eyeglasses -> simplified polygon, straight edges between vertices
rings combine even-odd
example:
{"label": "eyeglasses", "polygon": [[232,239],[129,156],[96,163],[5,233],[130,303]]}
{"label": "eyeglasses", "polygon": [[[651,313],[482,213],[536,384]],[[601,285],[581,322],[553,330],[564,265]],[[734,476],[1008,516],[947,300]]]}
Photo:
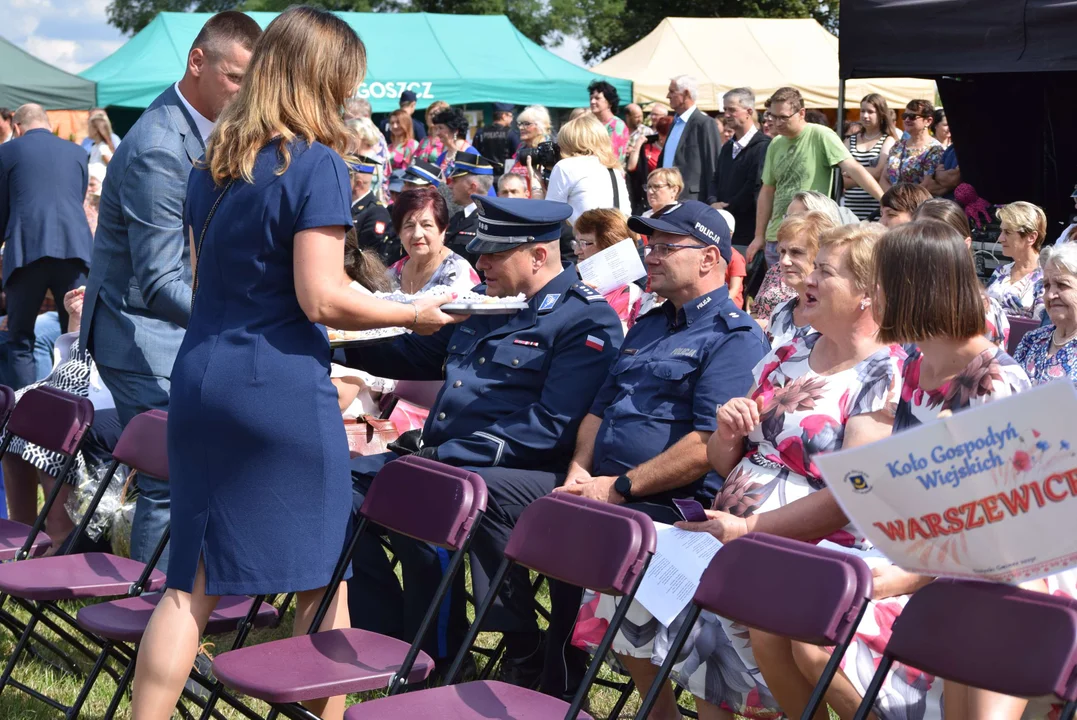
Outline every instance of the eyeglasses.
{"label": "eyeglasses", "polygon": [[906,112],[901,115],[904,121],[914,120],[918,118],[926,118],[926,116],[918,114],[911,112]]}
{"label": "eyeglasses", "polygon": [[653,256],[659,258],[666,257],[678,250],[685,249],[703,249],[709,246],[702,244],[689,245],[660,243],[649,243],[645,249],[645,253],[649,256]]}
{"label": "eyeglasses", "polygon": [[663,189],[671,187],[671,185],[664,183],[660,184],[646,184],[646,192],[657,192]]}
{"label": "eyeglasses", "polygon": [[519,121],[518,119],[517,123],[518,127],[530,127],[535,126],[535,123],[528,121]]}
{"label": "eyeglasses", "polygon": [[788,121],[791,118],[799,113],[799,111],[783,116],[774,114],[767,111],[764,115],[764,119],[773,122],[777,122],[779,123]]}
{"label": "eyeglasses", "polygon": [[592,241],[574,240],[570,243],[572,248],[577,253],[581,250],[590,248],[596,245],[596,242]]}

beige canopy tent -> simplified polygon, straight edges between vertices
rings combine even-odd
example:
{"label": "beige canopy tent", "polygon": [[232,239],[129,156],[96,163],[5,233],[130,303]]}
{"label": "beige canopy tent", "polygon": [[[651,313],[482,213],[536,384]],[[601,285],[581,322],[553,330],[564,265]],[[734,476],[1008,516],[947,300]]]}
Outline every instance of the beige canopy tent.
{"label": "beige canopy tent", "polygon": [[[643,39],[591,69],[600,74],[633,80],[635,102],[665,101],[670,78],[682,74],[692,75],[701,83],[697,104],[704,110],[720,110],[722,94],[735,87],[748,86],[755,91],[758,109],[762,109],[764,100],[781,86],[793,86],[801,91],[809,108],[837,108],[839,81],[838,39],[813,19],[683,18],[666,18]],[[935,99],[934,81],[908,78],[888,78],[883,80],[853,79],[846,83],[846,108],[855,110],[863,96],[873,92],[881,93],[891,107],[900,108],[913,98]]]}

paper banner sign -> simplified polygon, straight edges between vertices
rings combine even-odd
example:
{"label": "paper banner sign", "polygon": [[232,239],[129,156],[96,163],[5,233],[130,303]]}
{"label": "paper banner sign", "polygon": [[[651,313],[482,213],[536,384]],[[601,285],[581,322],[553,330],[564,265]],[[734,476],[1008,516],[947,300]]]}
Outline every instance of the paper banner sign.
{"label": "paper banner sign", "polygon": [[928,575],[983,579],[1015,584],[1058,573],[1077,564],[1077,392],[1069,381],[1059,381],[952,415],[859,448],[818,456],[815,461],[842,508],[864,535],[896,564],[909,571]]}

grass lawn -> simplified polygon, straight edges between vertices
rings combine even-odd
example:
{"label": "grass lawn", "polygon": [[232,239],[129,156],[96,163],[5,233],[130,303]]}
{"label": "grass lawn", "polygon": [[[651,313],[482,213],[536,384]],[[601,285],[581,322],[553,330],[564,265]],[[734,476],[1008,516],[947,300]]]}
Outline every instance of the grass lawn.
{"label": "grass lawn", "polygon": [[[14,674],[14,678],[67,704],[73,703],[81,684],[81,678],[59,672],[48,664],[24,655]],[[0,717],[4,720],[53,720],[61,716],[57,711],[31,698],[10,686],[0,696]],[[115,682],[102,672],[80,716],[92,720],[102,718],[115,689]],[[618,693],[613,690],[599,687],[592,690],[590,697],[591,709],[595,717],[605,718],[618,700]],[[248,645],[290,635],[294,611],[289,610],[279,627],[252,631]],[[0,630],[0,658],[8,658],[16,641],[9,632]],[[212,646],[207,649],[210,654],[227,649],[232,644],[232,635],[206,639]],[[484,633],[479,636],[479,646],[493,648],[501,636],[493,633]],[[635,694],[620,714],[620,718],[631,718],[638,707],[639,697]],[[243,718],[241,714],[220,703],[216,706],[226,718]],[[116,718],[130,718],[129,705],[125,697]],[[264,716],[269,710],[266,705],[254,702],[253,707]],[[66,603],[62,606],[73,615],[79,606],[77,603]],[[612,679],[624,680],[604,667],[602,676]],[[548,606],[548,596],[544,587],[539,599]],[[361,701],[365,697],[356,695],[349,698],[349,704]],[[25,620],[27,615],[20,610],[15,613]],[[83,663],[83,670],[89,670],[90,661]],[[55,640],[48,632],[42,629],[43,633]],[[6,607],[11,608],[15,605],[9,601]],[[478,657],[480,666],[485,659]],[[378,696],[374,692],[366,697]]]}

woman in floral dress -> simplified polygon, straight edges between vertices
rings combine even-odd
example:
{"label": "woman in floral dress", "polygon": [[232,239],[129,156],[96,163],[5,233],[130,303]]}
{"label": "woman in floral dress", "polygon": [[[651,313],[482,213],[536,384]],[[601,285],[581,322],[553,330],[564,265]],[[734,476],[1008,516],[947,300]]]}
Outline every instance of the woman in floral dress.
{"label": "woman in floral dress", "polygon": [[427,130],[427,137],[422,140],[412,155],[412,160],[421,160],[425,162],[435,163],[445,148],[441,140],[433,132],[433,117],[440,112],[449,108],[449,104],[440,100],[430,104],[425,113],[425,122]]}
{"label": "woman in floral dress", "polygon": [[[876,313],[880,316],[880,339],[891,342],[912,343],[902,374],[901,397],[893,424],[896,432],[1027,389],[1030,384],[1022,369],[1008,355],[985,338],[980,288],[972,258],[958,232],[941,222],[916,221],[889,232],[877,246],[875,260]],[[892,565],[874,569],[875,597],[842,661],[842,671],[826,694],[826,701],[843,720],[852,719],[888,641],[892,625],[912,593],[933,579],[908,573]],[[1019,718],[1024,701],[941,681],[932,676],[897,663],[889,673],[874,708],[878,718],[910,720],[938,720],[942,717],[968,718],[970,703],[998,712],[974,713],[972,717]],[[813,685],[829,657],[825,649],[792,643],[795,666],[801,673],[787,684],[794,689]],[[794,693],[781,694],[773,682],[771,686],[787,713],[794,717],[806,704]],[[918,287],[910,287],[906,279],[925,266],[935,269]],[[763,668],[768,680],[777,669]]]}
{"label": "woman in floral dress", "polygon": [[[904,350],[876,341],[877,328],[868,296],[872,247],[882,232],[875,225],[841,227],[822,235],[815,268],[805,284],[806,318],[822,335],[795,337],[762,360],[755,370],[757,381],[749,397],[732,400],[718,411],[718,429],[708,442],[708,455],[716,471],[727,478],[705,523],[678,523],[687,530],[710,532],[725,542],[753,530],[809,540],[827,539],[849,546],[866,542],[849,523],[825,486],[813,459],[817,454],[861,445],[889,435],[900,392],[899,380]],[[674,670],[673,678],[695,695],[700,720],[729,719],[731,711],[752,718],[778,718],[784,712],[759,671],[746,628],[703,612]],[[632,674],[637,687],[648,687],[685,615],[664,628],[638,604],[633,604],[613,647]],[[665,688],[651,718],[680,718],[671,690]],[[615,604],[604,595],[595,616],[609,619]]]}
{"label": "woman in floral dress", "polygon": [[999,240],[1004,255],[1013,259],[1011,263],[996,267],[987,288],[987,294],[998,301],[1009,315],[1023,317],[1040,318],[1043,312],[1042,289],[1042,271],[1038,263],[1038,252],[1043,243],[1046,233],[1046,216],[1043,210],[1033,204],[1025,202],[1015,202],[1000,208],[997,213],[1002,225]]}
{"label": "woman in floral dress", "polygon": [[942,163],[943,145],[930,134],[935,112],[933,105],[928,100],[912,100],[908,104],[903,115],[904,128],[909,137],[895,144],[891,149],[886,161],[886,168],[880,178],[880,187],[884,192],[894,185],[902,182],[918,185]]}
{"label": "woman in floral dress", "polygon": [[1014,354],[1015,360],[1023,367],[1033,384],[1040,384],[1067,377],[1072,382],[1077,382],[1077,245],[1069,243],[1047,247],[1042,253],[1041,262],[1043,270],[1043,300],[1050,324],[1029,332],[1023,337]]}
{"label": "woman in floral dress", "polygon": [[413,128],[410,115],[404,109],[399,109],[391,113],[389,122],[390,136],[389,153],[390,171],[406,169],[411,163],[412,157],[418,147],[419,143],[413,138]]}

